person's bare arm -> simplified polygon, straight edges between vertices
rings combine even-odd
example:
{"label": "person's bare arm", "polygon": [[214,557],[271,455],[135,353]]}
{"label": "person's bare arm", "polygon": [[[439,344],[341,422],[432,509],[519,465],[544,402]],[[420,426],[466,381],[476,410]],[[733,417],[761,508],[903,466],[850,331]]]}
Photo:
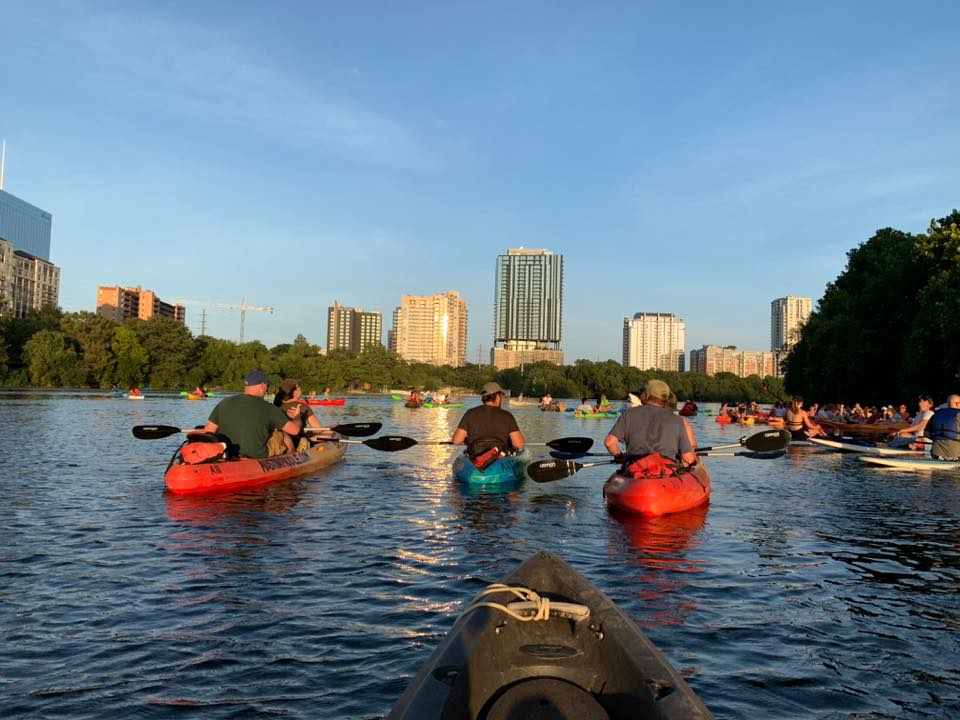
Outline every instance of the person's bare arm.
{"label": "person's bare arm", "polygon": [[614,435],[607,435],[604,441],[604,445],[608,452],[615,458],[619,458],[622,454],[619,441]]}
{"label": "person's bare arm", "polygon": [[512,446],[517,452],[524,450],[525,442],[522,432],[518,431],[514,431],[509,434],[509,438]]}
{"label": "person's bare arm", "polygon": [[466,444],[467,431],[461,428],[457,428],[452,438],[452,443],[455,445]]}

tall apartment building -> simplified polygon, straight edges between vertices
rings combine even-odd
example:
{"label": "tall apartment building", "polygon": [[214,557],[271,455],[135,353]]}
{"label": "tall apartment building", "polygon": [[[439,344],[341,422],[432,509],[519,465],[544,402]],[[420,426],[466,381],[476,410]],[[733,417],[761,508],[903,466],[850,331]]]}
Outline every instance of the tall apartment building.
{"label": "tall apartment building", "polygon": [[117,322],[122,322],[130,318],[136,318],[147,320],[155,316],[168,317],[178,321],[182,324],[186,324],[186,311],[183,305],[164,302],[152,290],[144,290],[140,287],[106,286],[98,286],[97,290],[96,313]]}
{"label": "tall apartment building", "polygon": [[623,323],[623,365],[643,370],[654,369],[668,371],[683,371],[685,364],[685,322],[670,313],[659,313],[637,312],[632,319],[625,317]]}
{"label": "tall apartment building", "polygon": [[366,312],[359,308],[345,307],[335,301],[333,306],[328,307],[328,318],[327,349],[329,353],[335,350],[345,350],[353,354],[360,354],[369,344],[382,345],[382,316],[380,312]]}
{"label": "tall apartment building", "polygon": [[2,169],[0,169],[0,314],[23,318],[29,310],[38,310],[47,305],[58,306],[60,270],[50,262],[50,246],[52,222],[52,215],[9,193],[2,190]]}
{"label": "tall apartment building", "polygon": [[808,297],[789,296],[771,301],[771,351],[780,352],[788,350],[799,340],[800,330],[809,318],[812,310],[812,300]]}
{"label": "tall apartment building", "polygon": [[50,261],[52,218],[51,214],[7,192],[0,189],[0,238],[14,245],[17,250],[46,261]]}
{"label": "tall apartment building", "polygon": [[403,295],[400,306],[394,310],[394,328],[388,335],[393,350],[408,361],[460,367],[465,363],[467,347],[467,306],[457,291],[443,293],[427,296]]}
{"label": "tall apartment building", "polygon": [[763,377],[776,375],[776,354],[768,351],[755,351],[739,350],[734,346],[723,347],[715,345],[705,345],[700,349],[690,350],[690,371],[710,375],[722,372],[729,372],[741,377],[746,377],[754,374]]}
{"label": "tall apartment building", "polygon": [[543,360],[563,365],[563,355],[560,345],[562,336],[563,282],[563,256],[544,249],[513,248],[497,258],[494,318],[494,346],[491,351],[491,363],[500,370]]}
{"label": "tall apartment building", "polygon": [[60,270],[49,261],[15,248],[13,244],[0,237],[0,316],[6,315],[17,318],[25,317],[29,310],[39,310],[45,306],[57,307],[60,279]]}

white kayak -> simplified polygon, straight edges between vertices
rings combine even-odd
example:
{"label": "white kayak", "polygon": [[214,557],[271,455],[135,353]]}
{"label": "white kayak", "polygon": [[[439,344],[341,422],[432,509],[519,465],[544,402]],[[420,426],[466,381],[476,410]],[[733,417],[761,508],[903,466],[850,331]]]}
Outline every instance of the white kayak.
{"label": "white kayak", "polygon": [[922,454],[924,450],[914,450],[881,446],[850,438],[829,439],[825,438],[811,438],[808,442],[844,452],[850,452],[888,456],[914,456]]}
{"label": "white kayak", "polygon": [[894,457],[886,457],[866,455],[862,455],[859,460],[867,465],[915,471],[922,470],[955,470],[960,469],[960,461],[913,457],[914,458]]}

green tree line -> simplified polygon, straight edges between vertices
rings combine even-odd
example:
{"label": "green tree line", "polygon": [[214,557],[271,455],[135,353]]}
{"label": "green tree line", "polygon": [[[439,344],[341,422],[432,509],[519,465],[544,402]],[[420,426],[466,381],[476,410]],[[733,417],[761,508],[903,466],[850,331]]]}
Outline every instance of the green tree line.
{"label": "green tree line", "polygon": [[879,229],[870,239],[848,252],[846,268],[828,287],[785,362],[785,386],[792,392],[800,393],[812,400],[879,405],[891,402],[914,401],[918,394],[931,394],[939,404],[947,394],[960,392],[960,267],[960,212],[955,210],[947,217],[932,220],[926,233],[915,235],[890,228]]}
{"label": "green tree line", "polygon": [[175,390],[199,386],[240,391],[244,375],[253,368],[263,369],[276,380],[286,377],[300,378],[305,390],[330,388],[334,393],[356,388],[377,391],[405,388],[432,390],[447,387],[476,392],[487,381],[497,381],[514,395],[537,397],[549,393],[558,398],[596,397],[602,392],[615,401],[641,388],[646,380],[655,376],[667,381],[681,399],[772,402],[783,397],[783,386],[777,378],[739,377],[725,372],[712,377],[691,373],[642,372],[611,360],[598,363],[582,359],[566,367],[544,362],[501,371],[487,365],[468,364],[458,368],[407,362],[381,346],[370,346],[357,356],[338,351],[325,355],[300,334],[292,342],[268,348],[259,341],[241,343],[204,336],[194,337],[187,327],[169,318],[134,319],[121,324],[90,312],[66,313],[49,308],[22,319],[0,318],[0,383],[10,386],[126,388],[136,386]]}

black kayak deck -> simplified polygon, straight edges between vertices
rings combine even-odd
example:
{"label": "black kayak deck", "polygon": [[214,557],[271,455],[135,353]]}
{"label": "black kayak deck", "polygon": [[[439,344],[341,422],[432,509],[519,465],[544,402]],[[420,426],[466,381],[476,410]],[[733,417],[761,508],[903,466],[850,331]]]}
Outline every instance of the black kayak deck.
{"label": "black kayak deck", "polygon": [[[526,587],[556,603],[570,603],[588,608],[589,617],[573,608],[563,608],[546,620],[520,621],[499,610],[481,606],[461,616],[409,685],[387,717],[394,720],[482,720],[579,718],[587,720],[710,718],[714,717],[663,655],[638,628],[611,600],[569,565],[549,552],[540,551],[521,564],[504,581],[504,585]],[[500,594],[483,599],[507,605],[515,598]]]}

